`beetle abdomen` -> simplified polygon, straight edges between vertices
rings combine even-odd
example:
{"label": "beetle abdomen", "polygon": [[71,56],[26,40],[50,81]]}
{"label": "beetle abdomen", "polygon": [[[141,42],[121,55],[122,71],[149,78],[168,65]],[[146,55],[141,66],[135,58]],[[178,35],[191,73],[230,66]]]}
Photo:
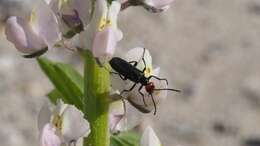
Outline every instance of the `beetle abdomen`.
{"label": "beetle abdomen", "polygon": [[139,83],[140,81],[140,77],[144,76],[143,75],[143,73],[135,67],[126,61],[120,58],[116,57],[112,58],[109,62],[111,66],[115,71],[131,81]]}

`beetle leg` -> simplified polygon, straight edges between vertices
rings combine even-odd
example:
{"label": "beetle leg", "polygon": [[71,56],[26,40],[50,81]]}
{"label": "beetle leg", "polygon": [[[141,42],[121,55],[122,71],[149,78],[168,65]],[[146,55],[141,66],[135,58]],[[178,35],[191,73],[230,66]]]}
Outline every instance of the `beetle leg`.
{"label": "beetle leg", "polygon": [[115,74],[119,76],[122,80],[127,80],[127,78],[122,76],[122,75],[116,72],[110,72],[111,74]]}
{"label": "beetle leg", "polygon": [[141,85],[138,90],[138,91],[141,95],[143,100],[144,105],[147,106],[144,96],[144,95],[141,91],[141,90],[143,87],[143,85]]}
{"label": "beetle leg", "polygon": [[142,72],[144,73],[146,69],[146,63],[144,59],[145,52],[145,48],[142,49],[144,49],[142,57],[142,60],[144,64],[144,68]]}
{"label": "beetle leg", "polygon": [[156,115],[157,109],[157,107],[154,99],[152,94],[150,94],[152,98],[152,100],[154,107],[154,115]]}
{"label": "beetle leg", "polygon": [[133,90],[133,89],[136,85],[138,83],[134,83],[132,87],[130,89],[126,90],[126,89],[121,92],[120,95],[121,95],[125,92],[129,92]]}
{"label": "beetle leg", "polygon": [[159,80],[163,80],[166,81],[166,82],[168,86],[168,80],[165,78],[160,78],[156,76],[151,75],[151,76],[148,77],[148,80],[152,79],[150,78],[155,78]]}

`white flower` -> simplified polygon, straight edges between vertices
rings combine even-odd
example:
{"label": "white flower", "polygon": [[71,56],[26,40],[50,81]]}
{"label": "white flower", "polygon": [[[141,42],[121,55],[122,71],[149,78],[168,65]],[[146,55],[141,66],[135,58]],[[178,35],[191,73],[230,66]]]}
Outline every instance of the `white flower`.
{"label": "white flower", "polygon": [[50,105],[46,104],[43,106],[39,114],[38,121],[38,127],[41,132],[41,142],[42,146],[60,146],[60,144],[69,144],[73,142],[78,142],[76,141],[84,136],[88,136],[90,132],[90,129],[88,121],[84,119],[84,116],[82,112],[78,110],[75,106],[64,104],[60,101],[57,105],[58,106],[51,107]]}
{"label": "white flower", "polygon": [[55,14],[57,18],[59,23],[60,29],[62,32],[64,37],[66,38],[70,38],[74,36],[75,34],[79,33],[84,30],[84,26],[85,26],[89,23],[90,17],[90,10],[91,4],[89,0],[51,0],[47,2]]}
{"label": "white flower", "polygon": [[143,146],[162,146],[159,139],[156,135],[153,129],[149,126],[148,126],[143,133],[142,138],[141,136],[141,141],[140,145]]}
{"label": "white flower", "polygon": [[120,100],[116,101],[115,101],[111,103],[110,102],[109,111],[109,125],[111,126],[109,126],[112,133],[115,133],[119,131],[122,131],[124,127],[123,127],[125,120],[123,119],[125,115],[123,114],[125,114],[123,102]]}
{"label": "white flower", "polygon": [[[109,109],[109,119],[110,129],[112,133],[116,133],[122,131],[126,131],[133,128],[139,124],[142,120],[142,115],[133,107],[125,100],[124,103],[122,100],[118,100],[111,103]],[[119,94],[116,96],[120,96]],[[125,102],[125,106],[124,108],[124,104]]]}
{"label": "white flower", "polygon": [[[145,85],[140,91],[144,94],[144,100],[143,97],[138,90],[141,85],[142,84],[137,84],[137,85],[132,91],[128,92],[126,92],[123,94],[132,105],[142,112],[147,113],[152,112],[150,111],[155,110],[156,106],[167,97],[167,91],[165,90],[154,90],[151,96],[147,91],[149,91],[148,90]],[[145,67],[146,63],[146,69],[144,72],[145,76],[148,77],[152,75],[157,76],[159,75],[160,68],[153,69],[152,64],[152,58],[149,52],[146,48],[145,50],[145,54],[144,52],[144,48],[142,48],[138,47],[138,48],[131,49],[131,50],[127,52],[125,57],[123,58],[126,60],[130,62],[131,61],[137,61],[138,63],[136,67],[138,69],[142,71]],[[163,80],[159,80],[155,78],[150,78],[149,82],[153,83],[155,89],[164,89],[168,87],[167,82]],[[131,87],[134,83],[131,81],[127,81],[126,85],[125,85],[124,89],[130,89]],[[143,54],[143,52],[144,54],[144,61],[142,60]],[[144,63],[145,60],[145,64]]]}
{"label": "white flower", "polygon": [[32,9],[31,11],[30,18],[17,16],[12,16],[8,18],[6,23],[5,32],[7,39],[8,40],[13,43],[18,50],[26,54],[25,57],[33,57],[39,55],[40,55],[46,51],[47,49],[51,49],[54,45],[60,38],[60,36],[57,21],[54,15],[48,6],[44,1],[41,1],[35,5]]}
{"label": "white flower", "polygon": [[79,46],[85,49],[90,49],[95,57],[101,59],[101,60],[108,59],[113,55],[116,48],[117,42],[121,40],[122,38],[122,34],[121,30],[118,29],[117,24],[117,18],[120,11],[121,4],[119,2],[115,1],[114,1],[109,5],[106,0],[96,0],[95,7],[94,15],[90,23],[87,27],[85,31],[81,33],[80,38],[81,45]]}

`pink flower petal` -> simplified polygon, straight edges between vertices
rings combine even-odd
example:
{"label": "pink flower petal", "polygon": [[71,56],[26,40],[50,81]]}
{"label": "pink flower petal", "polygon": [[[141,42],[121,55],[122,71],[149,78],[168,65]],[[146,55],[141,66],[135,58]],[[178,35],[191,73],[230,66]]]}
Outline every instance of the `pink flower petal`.
{"label": "pink flower petal", "polygon": [[120,125],[118,125],[121,120],[123,119],[124,115],[124,105],[122,101],[120,100],[118,101],[113,102],[110,104],[109,111],[109,122],[110,128],[112,132],[116,132],[118,130],[123,130],[119,128],[121,128]]}
{"label": "pink flower petal", "polygon": [[116,48],[116,45],[119,40],[118,39],[117,30],[113,28],[109,27],[108,27],[103,30],[104,31],[98,32],[97,32],[95,37],[94,39],[93,48],[92,46],[93,55],[98,58],[109,58],[113,55]]}
{"label": "pink flower petal", "polygon": [[48,102],[45,102],[41,108],[40,111],[38,115],[38,124],[37,122],[38,126],[38,130],[41,131],[42,131],[42,130],[46,124],[46,123],[50,122],[51,118],[52,110],[51,112],[50,105],[51,104],[48,100]]}
{"label": "pink flower petal", "polygon": [[54,45],[55,43],[61,39],[61,35],[59,29],[58,23],[56,18],[54,14],[50,8],[45,2],[41,0],[40,2],[42,2],[35,8],[36,22],[36,28],[38,31],[39,35],[41,35],[44,39],[48,46],[50,50]]}
{"label": "pink flower petal", "polygon": [[174,0],[145,0],[145,2],[146,4],[154,7],[158,9],[161,9],[170,5]]}
{"label": "pink flower petal", "polygon": [[42,132],[41,137],[41,146],[59,146],[61,145],[61,141],[60,139],[55,133],[56,130],[55,130],[49,123],[45,125]]}
{"label": "pink flower petal", "polygon": [[43,38],[34,32],[28,22],[27,22],[23,19],[19,17],[13,16],[9,17],[6,24],[5,32],[7,39],[8,40],[13,43],[18,50],[24,53],[28,53],[28,54],[36,52],[46,47],[47,46],[44,41]]}
{"label": "pink flower petal", "polygon": [[80,137],[87,136],[89,135],[90,131],[90,126],[87,120],[85,119],[84,118],[84,114],[74,106],[70,105],[69,104],[62,114],[62,124],[61,133],[66,143],[68,143],[72,141],[77,141]]}
{"label": "pink flower petal", "polygon": [[139,145],[144,146],[161,146],[160,140],[159,139],[152,128],[149,126],[148,126],[143,133],[142,137],[141,138],[141,144]]}

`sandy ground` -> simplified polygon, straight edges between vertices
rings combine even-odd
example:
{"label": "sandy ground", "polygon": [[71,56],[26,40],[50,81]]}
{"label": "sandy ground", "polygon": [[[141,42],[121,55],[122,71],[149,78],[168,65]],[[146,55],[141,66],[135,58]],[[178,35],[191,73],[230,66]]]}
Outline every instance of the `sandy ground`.
{"label": "sandy ground", "polygon": [[[162,14],[151,14],[140,8],[131,8],[120,14],[119,26],[124,31],[124,40],[120,42],[118,53],[124,52],[130,48],[141,46],[148,48],[154,58],[154,64],[161,67],[163,76],[168,77],[171,87],[182,89],[181,94],[170,93],[166,101],[159,106],[159,110],[157,116],[148,116],[146,121],[153,125],[164,146],[260,146],[260,30],[260,0],[255,0],[176,0],[170,9]],[[43,102],[45,94],[52,89],[52,85],[40,70],[35,61],[22,58],[12,45],[6,42],[4,37],[1,37],[0,52],[0,139],[1,145],[16,146],[33,146],[38,145],[38,132],[36,124],[37,114]],[[64,60],[69,63],[80,66],[78,56],[73,52],[61,50],[52,50],[46,56],[59,60]],[[251,140],[255,140],[255,145],[245,145]]]}

